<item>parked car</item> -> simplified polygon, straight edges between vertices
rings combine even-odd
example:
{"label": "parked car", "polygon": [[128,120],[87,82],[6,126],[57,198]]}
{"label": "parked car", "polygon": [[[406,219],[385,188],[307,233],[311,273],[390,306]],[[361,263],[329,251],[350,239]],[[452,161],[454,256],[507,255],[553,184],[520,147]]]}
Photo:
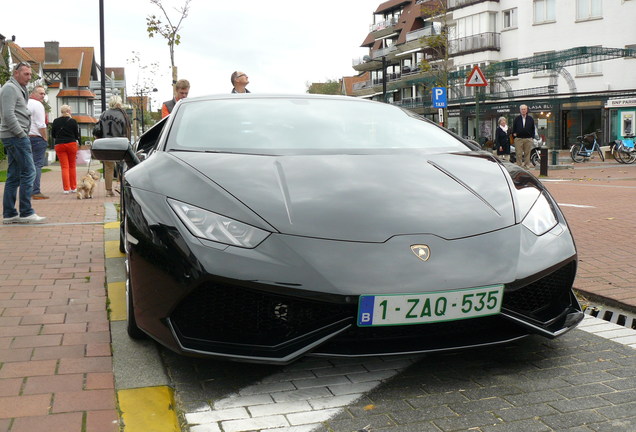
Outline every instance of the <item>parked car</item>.
{"label": "parked car", "polygon": [[145,134],[134,148],[123,138],[98,139],[91,148],[95,159],[125,161],[122,192],[122,237],[126,254],[128,333],[133,338],[149,336],[180,354],[284,365],[306,355],[345,356],[389,355],[486,346],[513,341],[535,333],[552,339],[577,326],[584,314],[571,290],[577,267],[577,252],[568,226],[554,199],[534,176],[514,165],[501,163],[496,157],[422,117],[392,105],[355,98],[313,95],[285,96],[249,94],[189,98],[181,101],[169,116]]}

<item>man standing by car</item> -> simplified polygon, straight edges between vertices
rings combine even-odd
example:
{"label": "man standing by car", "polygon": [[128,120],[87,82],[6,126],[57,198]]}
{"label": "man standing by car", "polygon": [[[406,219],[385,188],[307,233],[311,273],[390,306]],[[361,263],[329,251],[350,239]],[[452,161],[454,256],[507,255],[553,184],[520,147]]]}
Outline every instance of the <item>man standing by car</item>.
{"label": "man standing by car", "polygon": [[[2,140],[8,161],[7,177],[4,190],[3,201],[3,224],[22,223],[43,223],[46,218],[37,215],[31,205],[31,198],[35,176],[35,169],[29,135],[31,116],[27,106],[28,96],[26,86],[31,79],[32,73],[31,66],[25,62],[20,62],[14,67],[13,75],[0,92],[0,139]],[[19,214],[16,210],[16,201],[19,190]]]}
{"label": "man standing by car", "polygon": [[49,197],[41,193],[40,186],[42,167],[45,166],[47,143],[47,129],[44,105],[43,104],[46,92],[43,86],[38,85],[32,91],[27,105],[31,115],[31,124],[29,132],[29,137],[31,144],[36,173],[33,185],[32,199],[48,199]]}
{"label": "man standing by car", "polygon": [[526,169],[530,167],[530,154],[533,147],[533,140],[535,133],[535,126],[533,118],[528,113],[528,109],[527,105],[523,104],[520,107],[520,115],[515,118],[513,122],[512,133],[515,139],[514,141],[515,145],[516,159],[518,165],[522,166]]}
{"label": "man standing by car", "polygon": [[231,80],[233,87],[231,93],[249,93],[251,92],[245,88],[249,83],[249,78],[244,72],[236,71],[231,74]]}
{"label": "man standing by car", "polygon": [[162,114],[162,118],[167,117],[172,111],[175,105],[180,99],[184,99],[188,97],[190,86],[189,80],[181,79],[176,82],[175,87],[175,94],[174,98],[170,100],[163,103],[161,110]]}

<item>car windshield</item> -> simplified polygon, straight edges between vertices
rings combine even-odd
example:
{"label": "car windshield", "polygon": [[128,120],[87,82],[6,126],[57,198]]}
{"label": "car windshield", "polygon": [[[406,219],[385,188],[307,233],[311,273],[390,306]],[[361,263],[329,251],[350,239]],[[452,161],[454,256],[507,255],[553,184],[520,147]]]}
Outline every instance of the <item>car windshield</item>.
{"label": "car windshield", "polygon": [[424,119],[407,111],[390,105],[349,98],[292,98],[268,97],[249,98],[236,97],[224,99],[209,99],[189,100],[178,109],[167,139],[166,151],[222,152],[272,154],[320,152],[360,152],[403,149],[424,149],[432,151],[465,151],[469,148],[447,131]]}

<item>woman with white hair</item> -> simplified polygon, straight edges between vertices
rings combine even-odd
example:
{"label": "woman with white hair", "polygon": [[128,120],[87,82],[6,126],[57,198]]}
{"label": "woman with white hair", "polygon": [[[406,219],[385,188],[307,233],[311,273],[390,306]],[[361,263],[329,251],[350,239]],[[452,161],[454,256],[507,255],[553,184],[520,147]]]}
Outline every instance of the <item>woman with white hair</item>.
{"label": "woman with white hair", "polygon": [[64,194],[75,193],[77,188],[76,169],[76,157],[80,136],[79,127],[77,121],[71,117],[71,108],[68,104],[60,106],[61,116],[55,119],[52,124],[52,136],[54,139],[56,155],[60,163]]}
{"label": "woman with white hair", "polygon": [[509,132],[506,118],[502,116],[498,121],[498,126],[496,130],[495,137],[495,143],[493,147],[497,155],[501,157],[504,160],[509,160],[510,156],[511,148],[510,143]]}
{"label": "woman with white hair", "polygon": [[[109,109],[103,112],[99,120],[98,124],[94,130],[94,134],[97,138],[116,137],[127,137],[130,141],[131,127],[130,121],[126,113],[122,108],[122,100],[120,96],[114,95],[109,100]],[[107,196],[114,196],[112,185],[114,174],[115,162],[104,161],[104,177]]]}

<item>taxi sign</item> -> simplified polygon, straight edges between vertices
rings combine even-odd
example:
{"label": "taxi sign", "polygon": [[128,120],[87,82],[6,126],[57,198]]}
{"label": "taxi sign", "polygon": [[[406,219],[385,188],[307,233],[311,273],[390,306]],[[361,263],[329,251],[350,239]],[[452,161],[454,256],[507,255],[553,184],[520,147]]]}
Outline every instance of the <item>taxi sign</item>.
{"label": "taxi sign", "polygon": [[487,86],[488,83],[484,75],[479,66],[475,65],[469,75],[465,85],[470,87]]}

